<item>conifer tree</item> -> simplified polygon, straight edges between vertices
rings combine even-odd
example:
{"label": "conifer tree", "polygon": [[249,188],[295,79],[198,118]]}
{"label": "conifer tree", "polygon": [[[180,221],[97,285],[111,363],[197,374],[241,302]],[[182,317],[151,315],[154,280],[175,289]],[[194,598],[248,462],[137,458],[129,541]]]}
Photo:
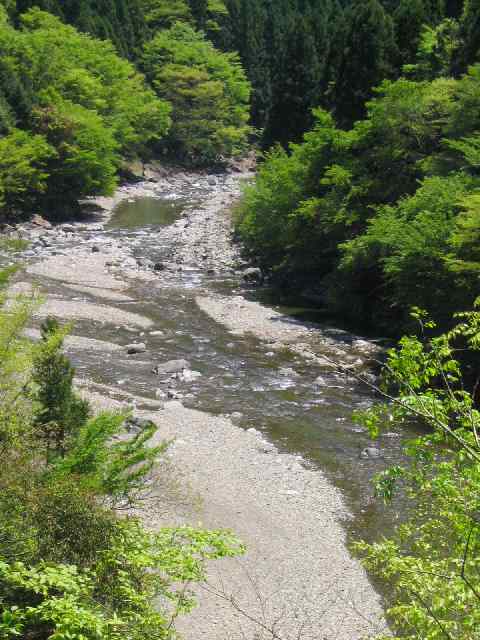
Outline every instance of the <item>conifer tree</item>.
{"label": "conifer tree", "polygon": [[298,16],[291,19],[286,29],[282,50],[278,54],[278,59],[274,84],[272,106],[267,123],[264,139],[264,143],[268,145],[278,141],[284,144],[300,139],[306,127],[310,127],[313,123],[312,110],[320,100],[319,93],[321,77],[321,68],[311,24],[306,17]]}
{"label": "conifer tree", "polygon": [[423,25],[427,20],[427,15],[425,6],[423,0],[402,0],[393,15],[395,30],[396,42],[399,50],[400,64],[404,65],[414,61],[417,50]]}
{"label": "conifer tree", "polygon": [[207,19],[208,5],[208,0],[188,0],[193,17],[195,21],[196,25],[200,29],[205,29]]}
{"label": "conifer tree", "polygon": [[458,67],[458,71],[465,71],[468,66],[477,60],[480,49],[480,0],[466,0],[460,23],[460,36],[463,41],[463,46],[459,56]]}
{"label": "conifer tree", "polygon": [[41,330],[42,342],[34,360],[33,379],[37,386],[35,399],[40,407],[34,419],[38,437],[43,443],[46,449],[47,462],[55,457],[64,456],[70,443],[85,423],[89,415],[88,403],[77,396],[73,388],[74,369],[67,357],[62,353],[64,333],[55,319],[49,317],[43,324]]}
{"label": "conifer tree", "polygon": [[394,76],[394,62],[398,54],[394,38],[393,21],[377,0],[356,1],[347,15],[347,31],[342,59],[335,84],[334,96],[335,102],[335,114],[339,123],[348,126],[365,115],[365,104],[372,95],[372,89],[385,79]]}

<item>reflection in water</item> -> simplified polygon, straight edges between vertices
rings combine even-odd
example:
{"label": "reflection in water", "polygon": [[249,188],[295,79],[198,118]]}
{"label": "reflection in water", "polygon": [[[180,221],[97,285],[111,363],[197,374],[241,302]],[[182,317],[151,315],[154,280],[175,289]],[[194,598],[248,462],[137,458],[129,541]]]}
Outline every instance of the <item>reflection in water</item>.
{"label": "reflection in water", "polygon": [[143,197],[124,201],[116,207],[115,212],[108,224],[106,229],[130,229],[151,226],[165,226],[174,223],[185,209],[188,203],[185,199],[166,200],[149,197]]}

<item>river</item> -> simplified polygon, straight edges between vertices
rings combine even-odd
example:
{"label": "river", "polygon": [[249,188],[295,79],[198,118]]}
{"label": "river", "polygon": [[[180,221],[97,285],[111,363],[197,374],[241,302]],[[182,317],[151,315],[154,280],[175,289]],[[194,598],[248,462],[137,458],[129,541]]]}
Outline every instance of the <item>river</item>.
{"label": "river", "polygon": [[[131,186],[116,205],[106,224],[104,218],[89,220],[77,229],[49,230],[43,234],[33,231],[34,244],[22,257],[32,266],[46,260],[68,259],[72,247],[82,245],[92,247],[92,256],[112,245],[126,251],[130,257],[119,256],[120,267],[134,271],[138,265],[149,277],[131,279],[125,298],[109,299],[108,306],[140,315],[149,320],[149,330],[119,324],[91,322],[86,314],[75,319],[75,334],[111,343],[148,342],[148,353],[127,357],[123,350],[106,354],[100,351],[71,348],[70,355],[80,377],[145,398],[168,396],[179,399],[184,406],[217,415],[234,415],[241,428],[258,430],[280,450],[301,456],[304,465],[320,469],[342,492],[352,516],[344,520],[344,525],[352,536],[372,540],[396,525],[399,509],[386,509],[373,496],[371,480],[375,473],[401,459],[402,433],[395,429],[383,435],[374,446],[377,451],[374,457],[364,457],[361,452],[372,444],[367,433],[352,422],[352,412],[370,405],[374,399],[370,390],[288,347],[281,348],[252,334],[239,335],[198,308],[198,298],[246,299],[247,303],[263,304],[264,289],[243,282],[240,268],[217,261],[210,264],[201,240],[197,242],[200,259],[178,259],[178,238],[189,236],[189,213],[201,209],[208,198],[234,198],[239,194],[237,177],[186,178],[189,188],[180,180],[171,179],[151,194],[149,185]],[[359,346],[365,343],[359,337],[331,325],[309,322],[309,339],[316,353],[321,353],[323,341],[327,340],[352,362],[369,359]],[[57,301],[99,301],[94,285],[83,293],[70,282],[34,266],[27,278],[38,283]],[[193,370],[202,374],[187,382],[160,380],[152,374],[152,352],[156,362],[185,359]],[[291,321],[293,327],[302,326],[306,309],[290,309],[272,305],[272,311]],[[176,224],[182,233],[173,244],[170,231]],[[207,207],[205,217],[214,215]]]}

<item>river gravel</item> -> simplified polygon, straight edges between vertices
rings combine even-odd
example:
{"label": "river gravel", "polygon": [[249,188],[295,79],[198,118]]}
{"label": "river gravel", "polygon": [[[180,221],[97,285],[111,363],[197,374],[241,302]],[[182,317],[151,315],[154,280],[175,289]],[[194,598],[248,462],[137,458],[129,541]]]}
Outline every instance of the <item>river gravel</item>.
{"label": "river gravel", "polygon": [[[305,468],[300,457],[281,453],[254,429],[246,431],[238,428],[226,417],[214,417],[198,411],[187,409],[177,402],[169,402],[162,411],[137,411],[138,416],[155,422],[159,427],[155,443],[174,438],[168,454],[183,483],[191,486],[201,497],[201,506],[195,500],[188,506],[183,501],[180,510],[171,504],[169,510],[145,507],[139,514],[151,528],[183,524],[232,529],[247,546],[247,554],[243,558],[212,563],[207,590],[197,589],[200,606],[177,625],[186,640],[231,640],[271,638],[271,634],[238,612],[243,611],[276,632],[280,638],[314,640],[351,640],[372,637],[385,629],[380,600],[372,588],[364,571],[347,551],[344,531],[339,521],[348,516],[341,495],[320,472]],[[91,397],[99,408],[118,409],[123,404],[94,393]],[[231,605],[232,596],[237,604]]]}
{"label": "river gravel", "polygon": [[61,318],[68,321],[83,320],[100,323],[108,323],[116,325],[137,326],[146,329],[153,326],[153,322],[149,319],[137,314],[117,309],[113,307],[76,300],[67,300],[48,298],[47,301],[34,311],[34,317],[43,318],[50,316]]}
{"label": "river gravel", "polygon": [[[156,402],[128,392],[128,379],[122,388],[95,384],[84,378],[79,384],[98,406],[109,408],[153,407],[146,411],[136,410],[139,417],[153,419],[159,426],[158,439],[175,439],[168,452],[180,482],[202,496],[202,505],[181,503],[153,509],[147,506],[140,514],[149,527],[186,523],[233,529],[249,549],[244,558],[212,564],[209,570],[209,591],[199,591],[200,607],[177,624],[186,640],[256,640],[272,637],[262,626],[273,627],[278,639],[353,640],[374,636],[384,625],[381,602],[359,562],[347,550],[345,533],[341,523],[348,515],[342,496],[318,469],[306,468],[298,456],[281,453],[257,431],[239,429],[229,417],[217,417],[184,407],[178,402]],[[168,286],[168,268],[162,277],[138,269],[128,247],[111,241],[97,246],[102,234],[101,227],[85,242],[75,242],[75,232],[69,249],[67,236],[65,255],[53,255],[29,266],[28,274],[48,296],[38,315],[42,317],[53,314],[63,319],[142,329],[153,326],[149,318],[93,301],[92,297],[108,299],[108,294],[126,296],[136,279],[153,279]],[[204,269],[233,268],[239,252],[230,246],[230,224],[224,210],[232,198],[226,194],[214,194],[200,210],[160,233],[165,240],[171,235],[180,264],[202,261]],[[232,330],[250,330],[263,340],[291,345],[291,339],[306,341],[311,330],[298,324],[283,326],[271,312],[257,303],[233,299],[229,314],[221,300],[200,295],[197,301],[203,311]],[[76,288],[63,290],[60,298],[55,288],[65,283]],[[238,180],[232,178],[232,195],[238,195]],[[186,183],[199,178],[185,176]],[[129,187],[128,194],[135,193],[135,187]],[[254,617],[261,626],[247,618]]]}

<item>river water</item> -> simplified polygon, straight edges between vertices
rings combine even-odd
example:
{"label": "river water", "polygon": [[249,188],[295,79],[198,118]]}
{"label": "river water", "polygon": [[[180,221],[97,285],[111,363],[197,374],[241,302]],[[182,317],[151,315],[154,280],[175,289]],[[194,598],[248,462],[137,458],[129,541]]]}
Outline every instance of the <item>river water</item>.
{"label": "river water", "polygon": [[[260,299],[264,291],[242,285],[238,276],[231,274],[207,274],[204,269],[184,268],[166,278],[162,288],[153,288],[150,283],[137,283],[130,293],[135,299],[134,303],[112,303],[150,318],[161,335],[148,335],[149,350],[158,362],[184,358],[203,376],[181,389],[183,405],[216,414],[243,413],[241,427],[253,427],[262,432],[281,449],[300,454],[307,464],[321,468],[335,484],[341,488],[353,517],[345,525],[355,538],[361,537],[371,540],[395,526],[399,507],[386,509],[374,498],[371,481],[374,474],[401,459],[402,434],[395,430],[382,436],[374,446],[380,450],[380,458],[366,459],[361,457],[361,450],[372,445],[367,433],[352,422],[352,411],[368,406],[374,400],[369,390],[332,372],[327,373],[298,355],[286,351],[271,351],[268,344],[250,336],[236,336],[201,312],[195,302],[195,296],[216,293]],[[161,245],[153,232],[177,219],[192,202],[188,200],[143,198],[121,202],[103,235],[128,244],[137,257],[160,261],[170,251],[170,247]],[[132,359],[124,355],[75,352],[72,357],[78,373],[100,383],[126,387],[130,393],[153,398],[161,383],[152,373],[152,359],[139,355]],[[113,342],[141,340],[141,334],[133,337],[126,328],[77,322],[76,333]],[[351,334],[320,324],[317,329],[344,344],[352,342]],[[321,374],[325,383],[318,387],[313,382]]]}

